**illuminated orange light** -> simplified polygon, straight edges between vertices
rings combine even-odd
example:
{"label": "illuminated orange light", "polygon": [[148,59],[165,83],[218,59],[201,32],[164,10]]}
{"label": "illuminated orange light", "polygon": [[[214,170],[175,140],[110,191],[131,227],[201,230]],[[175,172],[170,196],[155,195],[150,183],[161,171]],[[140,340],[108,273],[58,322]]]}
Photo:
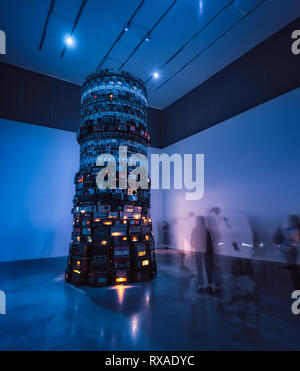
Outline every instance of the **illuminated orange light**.
{"label": "illuminated orange light", "polygon": [[133,236],[132,239],[132,241],[138,241],[138,237],[137,236]]}
{"label": "illuminated orange light", "polygon": [[117,284],[118,283],[127,282],[127,278],[123,277],[119,277],[117,278],[116,279]]}
{"label": "illuminated orange light", "polygon": [[80,261],[79,260],[76,262],[77,266],[80,266]]}
{"label": "illuminated orange light", "polygon": [[149,260],[144,260],[143,262],[142,260],[142,265],[145,266],[149,265]]}
{"label": "illuminated orange light", "polygon": [[105,225],[112,225],[112,222],[107,221],[107,222],[102,223]]}
{"label": "illuminated orange light", "polygon": [[82,273],[78,270],[75,269],[72,271],[78,274]]}
{"label": "illuminated orange light", "polygon": [[140,251],[139,253],[138,251],[138,256],[145,256],[146,255],[146,251]]}
{"label": "illuminated orange light", "polygon": [[101,245],[107,245],[107,241],[101,241]]}
{"label": "illuminated orange light", "polygon": [[94,219],[95,222],[99,222],[101,220],[99,219]]}
{"label": "illuminated orange light", "polygon": [[123,237],[122,240],[126,241],[127,239],[127,237]]}
{"label": "illuminated orange light", "polygon": [[127,221],[125,220],[124,219],[123,224],[127,224]]}
{"label": "illuminated orange light", "polygon": [[147,241],[149,240],[149,236],[147,234],[145,237],[146,242]]}
{"label": "illuminated orange light", "polygon": [[120,236],[123,234],[119,232],[114,232],[110,235],[115,236]]}

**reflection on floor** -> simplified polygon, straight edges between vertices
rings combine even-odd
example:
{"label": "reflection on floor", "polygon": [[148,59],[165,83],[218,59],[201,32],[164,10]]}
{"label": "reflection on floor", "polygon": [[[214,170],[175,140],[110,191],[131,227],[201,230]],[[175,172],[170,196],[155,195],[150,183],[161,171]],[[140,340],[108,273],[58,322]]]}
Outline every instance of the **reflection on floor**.
{"label": "reflection on floor", "polygon": [[109,288],[75,288],[65,283],[62,274],[65,264],[65,258],[59,258],[6,263],[0,263],[0,289],[5,291],[7,303],[7,315],[0,315],[0,325],[1,331],[0,350],[148,350],[281,349],[300,349],[300,316],[293,315],[291,311],[291,293],[295,288],[295,274],[276,263],[251,261],[253,275],[238,275],[232,267],[246,263],[229,257],[219,257],[219,265],[223,279],[223,292],[218,294],[200,293],[196,288],[194,255],[190,254],[185,256],[176,251],[161,250],[157,252],[159,275],[153,282]]}

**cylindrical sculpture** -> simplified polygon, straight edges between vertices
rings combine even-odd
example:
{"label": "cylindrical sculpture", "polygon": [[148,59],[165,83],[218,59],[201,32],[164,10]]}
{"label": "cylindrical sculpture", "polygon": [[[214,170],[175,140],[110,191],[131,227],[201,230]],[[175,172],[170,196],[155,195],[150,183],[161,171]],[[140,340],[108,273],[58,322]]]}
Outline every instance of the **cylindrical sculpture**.
{"label": "cylindrical sculpture", "polygon": [[146,168],[143,158],[147,161],[147,148],[150,142],[150,138],[147,127],[147,102],[145,86],[142,81],[129,73],[116,70],[102,70],[88,76],[82,87],[81,108],[81,123],[77,138],[80,145],[80,170],[75,176],[76,193],[74,198],[72,239],[69,250],[68,265],[65,274],[66,281],[78,285],[102,286],[149,280],[156,276],[156,267],[154,243],[150,213],[150,181],[147,174],[146,185],[142,181],[143,170],[135,178],[134,171],[137,167]]}

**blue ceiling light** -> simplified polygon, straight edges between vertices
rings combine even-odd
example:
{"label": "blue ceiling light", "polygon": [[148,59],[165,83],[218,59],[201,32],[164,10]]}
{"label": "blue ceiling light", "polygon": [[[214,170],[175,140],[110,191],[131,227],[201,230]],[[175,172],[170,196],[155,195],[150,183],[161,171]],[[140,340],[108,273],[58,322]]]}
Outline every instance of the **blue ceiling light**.
{"label": "blue ceiling light", "polygon": [[128,31],[129,27],[129,25],[126,25],[124,29],[126,33]]}
{"label": "blue ceiling light", "polygon": [[200,0],[199,5],[200,15],[202,15],[204,6],[204,1],[202,0]]}
{"label": "blue ceiling light", "polygon": [[148,33],[145,38],[145,41],[148,42],[149,42],[150,36]]}
{"label": "blue ceiling light", "polygon": [[153,78],[158,79],[159,77],[159,73],[158,72],[154,72],[153,74]]}
{"label": "blue ceiling light", "polygon": [[68,47],[73,47],[75,44],[75,40],[73,36],[71,35],[66,35],[64,39],[65,45]]}

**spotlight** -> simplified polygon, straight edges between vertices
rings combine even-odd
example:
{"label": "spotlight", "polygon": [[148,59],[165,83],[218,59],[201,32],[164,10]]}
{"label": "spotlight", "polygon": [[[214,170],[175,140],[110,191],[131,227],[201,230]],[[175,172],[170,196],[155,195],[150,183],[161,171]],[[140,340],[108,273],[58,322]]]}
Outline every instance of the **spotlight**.
{"label": "spotlight", "polygon": [[74,37],[69,35],[65,37],[65,44],[69,47],[70,47],[74,46],[75,42],[74,38],[72,38]]}
{"label": "spotlight", "polygon": [[129,27],[127,24],[124,29],[126,33],[128,31]]}
{"label": "spotlight", "polygon": [[200,0],[199,4],[200,14],[201,15],[202,15],[204,6],[203,1],[204,0]]}
{"label": "spotlight", "polygon": [[146,42],[149,42],[149,35],[148,33],[145,39]]}
{"label": "spotlight", "polygon": [[154,72],[153,75],[153,76],[155,79],[159,78],[159,73],[158,72]]}

